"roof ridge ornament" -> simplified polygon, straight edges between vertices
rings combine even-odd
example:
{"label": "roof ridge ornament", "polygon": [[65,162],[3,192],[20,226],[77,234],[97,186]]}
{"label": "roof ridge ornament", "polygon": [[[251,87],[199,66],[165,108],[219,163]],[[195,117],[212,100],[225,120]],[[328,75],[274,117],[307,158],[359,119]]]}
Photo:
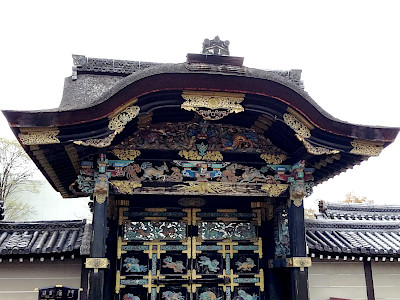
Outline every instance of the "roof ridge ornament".
{"label": "roof ridge ornament", "polygon": [[203,47],[202,54],[205,55],[214,55],[229,56],[229,46],[230,42],[227,40],[223,41],[218,37],[220,36],[216,36],[213,40],[205,39],[204,39],[203,43]]}

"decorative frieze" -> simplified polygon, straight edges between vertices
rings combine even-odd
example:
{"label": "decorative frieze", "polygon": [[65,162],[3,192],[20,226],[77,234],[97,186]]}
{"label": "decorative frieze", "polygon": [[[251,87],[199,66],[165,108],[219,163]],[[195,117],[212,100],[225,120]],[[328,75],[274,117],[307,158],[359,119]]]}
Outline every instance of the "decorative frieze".
{"label": "decorative frieze", "polygon": [[85,264],[85,268],[90,269],[94,269],[94,272],[97,273],[98,271],[98,269],[107,269],[109,265],[109,260],[106,258],[86,258]]}
{"label": "decorative frieze", "polygon": [[111,118],[108,125],[108,129],[114,131],[105,138],[95,139],[89,139],[82,141],[74,141],[75,144],[86,146],[90,146],[98,148],[102,148],[110,146],[116,135],[122,132],[128,122],[132,120],[139,114],[140,108],[139,106],[129,106],[115,116]]}
{"label": "decorative frieze", "polygon": [[60,131],[57,129],[52,129],[30,130],[24,129],[24,131],[18,134],[18,137],[22,143],[22,144],[27,145],[36,145],[53,144],[60,143],[60,141],[57,137]]}
{"label": "decorative frieze", "polygon": [[244,111],[244,107],[240,104],[244,99],[244,94],[234,93],[201,92],[183,91],[182,97],[186,100],[181,106],[182,109],[189,111],[194,111],[201,115],[205,120],[218,120],[232,113],[239,113]]}
{"label": "decorative frieze", "polygon": [[297,117],[292,114],[288,113],[285,113],[283,116],[284,121],[289,127],[295,131],[295,133],[304,138],[309,138],[311,137],[311,133],[309,128],[300,121]]}
{"label": "decorative frieze", "polygon": [[315,155],[324,155],[337,154],[341,152],[339,150],[324,148],[326,147],[315,146],[313,145],[308,141],[304,138],[297,134],[296,133],[296,137],[302,142],[306,149],[308,153]]}
{"label": "decorative frieze", "polygon": [[140,108],[139,106],[130,106],[125,109],[112,118],[110,119],[108,127],[111,130],[115,131],[116,133],[120,133],[125,128],[126,124],[132,120],[139,114]]}
{"label": "decorative frieze", "polygon": [[143,185],[139,182],[129,181],[121,181],[113,180],[109,182],[121,193],[124,194],[133,194],[134,189],[142,186]]}
{"label": "decorative frieze", "polygon": [[114,149],[113,148],[112,153],[120,159],[123,160],[130,160],[134,161],[141,153],[139,150],[123,149]]}
{"label": "decorative frieze", "polygon": [[264,153],[260,155],[261,160],[262,159],[268,164],[278,165],[282,163],[286,160],[287,156],[284,154],[272,154]]}
{"label": "decorative frieze", "polygon": [[350,152],[350,153],[355,154],[369,156],[379,156],[379,155],[383,149],[383,143],[379,143],[362,140],[354,140],[350,143],[352,144],[353,148]]}
{"label": "decorative frieze", "polygon": [[263,190],[267,191],[269,197],[276,197],[280,196],[283,192],[287,190],[289,186],[288,184],[263,184],[261,188]]}

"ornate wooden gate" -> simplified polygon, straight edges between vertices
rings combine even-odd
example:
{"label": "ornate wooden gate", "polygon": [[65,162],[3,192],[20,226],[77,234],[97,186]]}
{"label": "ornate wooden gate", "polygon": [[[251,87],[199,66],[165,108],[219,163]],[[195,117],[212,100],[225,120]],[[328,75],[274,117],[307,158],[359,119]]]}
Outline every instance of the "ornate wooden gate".
{"label": "ornate wooden gate", "polygon": [[206,300],[249,300],[264,299],[264,282],[262,242],[261,233],[261,210],[251,210],[238,212],[233,209],[206,210],[197,208],[171,209],[152,209],[136,210],[131,208],[121,212],[119,233],[116,293],[116,299],[133,300],[191,300],[195,299]]}

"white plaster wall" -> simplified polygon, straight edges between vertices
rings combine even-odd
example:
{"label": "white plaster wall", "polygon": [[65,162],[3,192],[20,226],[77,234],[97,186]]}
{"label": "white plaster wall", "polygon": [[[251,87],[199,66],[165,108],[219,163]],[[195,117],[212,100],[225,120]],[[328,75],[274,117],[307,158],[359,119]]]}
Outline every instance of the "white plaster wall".
{"label": "white plaster wall", "polygon": [[312,267],[309,268],[309,284],[310,300],[326,300],[332,297],[356,300],[357,299],[367,299],[367,296],[365,279],[363,262],[327,261],[323,261],[319,262],[314,260],[312,263]]}
{"label": "white plaster wall", "polygon": [[374,287],[375,299],[378,300],[387,300],[400,299],[400,262],[376,262],[372,261],[372,270]]}
{"label": "white plaster wall", "polygon": [[51,261],[47,259],[42,262],[36,260],[32,262],[25,260],[22,263],[18,261],[14,260],[11,263],[7,260],[3,260],[0,264],[0,300],[13,300],[17,299],[32,300],[38,300],[38,292],[34,289],[56,285],[62,285],[76,288],[80,288],[82,260],[80,259],[67,259],[63,261],[59,260]]}

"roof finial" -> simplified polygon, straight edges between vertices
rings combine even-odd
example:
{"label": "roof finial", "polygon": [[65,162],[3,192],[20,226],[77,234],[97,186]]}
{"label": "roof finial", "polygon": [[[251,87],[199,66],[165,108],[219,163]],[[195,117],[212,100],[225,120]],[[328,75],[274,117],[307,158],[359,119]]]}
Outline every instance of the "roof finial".
{"label": "roof finial", "polygon": [[229,56],[229,46],[230,42],[228,40],[224,41],[222,41],[217,35],[213,40],[205,39],[203,43],[203,47],[202,54],[205,55],[222,55]]}

